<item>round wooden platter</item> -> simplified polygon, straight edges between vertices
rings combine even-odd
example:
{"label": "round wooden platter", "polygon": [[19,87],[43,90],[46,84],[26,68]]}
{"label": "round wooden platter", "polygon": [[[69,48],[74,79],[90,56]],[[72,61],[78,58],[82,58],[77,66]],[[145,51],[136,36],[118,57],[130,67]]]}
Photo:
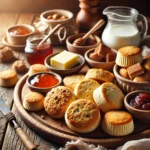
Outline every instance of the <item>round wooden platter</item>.
{"label": "round wooden platter", "polygon": [[[20,80],[19,80],[15,88],[14,93],[14,101],[19,114],[28,126],[38,134],[50,141],[53,141],[59,144],[64,144],[68,141],[73,140],[77,140],[79,139],[85,142],[90,143],[96,145],[101,145],[107,148],[115,148],[121,145],[130,140],[135,140],[147,137],[150,137],[150,124],[148,123],[142,123],[135,120],[135,129],[133,133],[129,135],[121,137],[116,137],[110,136],[104,133],[101,128],[100,125],[97,129],[90,133],[83,134],[79,134],[74,132],[69,129],[65,123],[64,119],[54,119],[47,115],[45,111],[44,110],[36,112],[31,112],[27,111],[23,108],[22,103],[23,98],[28,91],[29,93],[29,89],[26,84],[26,80],[28,76],[26,73]],[[42,117],[40,116],[44,116],[44,120]]]}

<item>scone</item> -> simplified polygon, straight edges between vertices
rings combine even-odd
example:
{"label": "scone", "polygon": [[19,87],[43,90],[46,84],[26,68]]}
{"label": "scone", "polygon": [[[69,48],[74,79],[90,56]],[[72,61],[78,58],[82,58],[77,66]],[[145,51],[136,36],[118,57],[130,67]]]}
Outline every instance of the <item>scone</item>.
{"label": "scone", "polygon": [[95,102],[98,106],[100,110],[101,110],[105,113],[112,110],[121,109],[123,106],[124,95],[122,91],[114,84],[110,82],[106,82],[101,85],[101,86],[94,90],[93,95],[94,100]]}
{"label": "scone", "polygon": [[86,99],[80,99],[71,103],[67,109],[66,113],[65,114],[65,121],[68,127],[72,130],[79,133],[87,133],[92,131],[96,129],[99,125],[101,118],[100,112],[98,108],[95,103]]}
{"label": "scone", "polygon": [[78,83],[83,80],[84,80],[84,77],[86,77],[82,74],[73,74],[75,75],[70,75],[65,77],[63,80],[63,84],[73,90],[74,90],[74,89],[77,84]]}
{"label": "scone", "polygon": [[73,101],[77,99],[76,98],[75,94],[72,92],[70,88],[63,86],[58,86],[54,88],[49,92],[47,94],[44,101],[44,106],[45,110],[49,115],[50,116],[53,118],[63,118],[67,108],[68,108],[69,104],[73,102]]}
{"label": "scone", "polygon": [[12,68],[18,73],[22,73],[26,71],[27,69],[26,65],[25,64],[22,60],[18,60],[16,61],[12,64]]}
{"label": "scone", "polygon": [[97,81],[101,83],[106,82],[113,82],[114,78],[114,75],[110,72],[106,70],[101,69],[97,69],[93,68],[95,69],[89,69],[86,74],[85,77],[85,79],[92,79]]}
{"label": "scone", "polygon": [[130,79],[128,73],[127,69],[126,68],[122,68],[119,70],[119,74],[123,77],[127,79]]}
{"label": "scone", "polygon": [[31,66],[30,67],[30,68],[28,72],[28,75],[31,76],[33,74],[40,72],[48,72],[49,71],[47,67],[46,69],[46,66],[42,64],[35,64]]}
{"label": "scone", "polygon": [[12,60],[14,57],[13,53],[11,48],[3,46],[4,45],[0,45],[0,62],[3,62],[1,63],[6,62]]}
{"label": "scone", "polygon": [[132,116],[128,113],[124,111],[109,111],[111,112],[107,112],[104,116],[103,120],[102,121],[102,128],[104,132],[110,135],[115,136],[124,136],[129,134],[133,132],[134,128],[134,124]]}
{"label": "scone", "polygon": [[33,111],[38,111],[44,108],[44,96],[42,94],[35,92],[28,92],[25,96],[23,100],[23,106],[26,110]]}
{"label": "scone", "polygon": [[93,91],[101,85],[96,81],[91,79],[86,79],[84,80],[83,80],[77,84],[74,90],[74,92],[78,99],[88,99],[94,102],[93,95]]}
{"label": "scone", "polygon": [[128,67],[135,64],[139,62],[140,64],[143,60],[143,59],[140,48],[133,46],[127,46],[120,48],[117,53],[116,62],[117,65],[123,67]]}
{"label": "scone", "polygon": [[13,70],[9,69],[10,70],[5,70],[1,72],[0,73],[0,86],[3,87],[9,87],[13,86],[17,83],[18,79],[17,73]]}
{"label": "scone", "polygon": [[143,67],[146,69],[144,70],[150,71],[150,57],[149,59],[146,59],[145,63],[144,61]]}

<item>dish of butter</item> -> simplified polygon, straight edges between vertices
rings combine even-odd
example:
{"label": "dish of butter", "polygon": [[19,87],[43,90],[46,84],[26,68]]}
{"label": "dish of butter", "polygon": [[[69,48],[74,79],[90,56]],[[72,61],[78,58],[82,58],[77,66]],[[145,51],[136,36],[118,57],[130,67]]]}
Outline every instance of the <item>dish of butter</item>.
{"label": "dish of butter", "polygon": [[58,69],[64,70],[65,69],[70,69],[74,67],[74,66],[78,64],[78,55],[71,52],[69,52],[65,50],[64,51],[56,55],[50,59],[50,63],[51,67]]}

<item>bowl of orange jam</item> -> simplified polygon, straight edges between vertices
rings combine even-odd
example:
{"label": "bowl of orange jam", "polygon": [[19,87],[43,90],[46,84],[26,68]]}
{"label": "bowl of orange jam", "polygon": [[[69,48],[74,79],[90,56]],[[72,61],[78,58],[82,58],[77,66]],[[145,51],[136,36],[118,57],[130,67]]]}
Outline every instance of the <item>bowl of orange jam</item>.
{"label": "bowl of orange jam", "polygon": [[20,24],[22,25],[15,25],[11,27],[6,30],[6,34],[8,43],[14,45],[25,45],[26,43],[26,39],[35,32],[35,30],[33,26],[25,24]]}
{"label": "bowl of orange jam", "polygon": [[48,93],[52,88],[57,86],[61,84],[62,83],[62,79],[61,76],[55,73],[51,72],[39,72],[41,73],[37,73],[32,75],[28,77],[26,82],[31,91],[34,91],[44,94]]}

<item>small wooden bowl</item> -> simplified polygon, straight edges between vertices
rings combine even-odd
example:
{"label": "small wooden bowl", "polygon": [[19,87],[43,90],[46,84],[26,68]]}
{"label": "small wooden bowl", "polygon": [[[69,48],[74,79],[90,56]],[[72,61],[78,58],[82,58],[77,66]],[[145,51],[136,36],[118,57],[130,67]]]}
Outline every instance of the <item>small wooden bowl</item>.
{"label": "small wooden bowl", "polygon": [[85,62],[84,57],[78,54],[79,58],[79,60],[78,64],[74,67],[70,69],[68,69],[62,70],[51,67],[50,63],[50,59],[59,53],[56,53],[48,56],[47,56],[44,62],[46,67],[50,70],[56,73],[57,73],[62,76],[66,76],[71,74],[78,73],[83,67]]}
{"label": "small wooden bowl", "polygon": [[[25,45],[26,43],[26,39],[34,33],[35,31],[34,27],[30,25],[24,24],[20,24],[22,25],[16,25],[12,26],[6,30],[6,34],[8,43],[12,45]],[[20,27],[22,27],[27,29],[28,31],[29,29],[29,33],[22,35],[15,35],[10,33],[11,30],[19,28]]]}
{"label": "small wooden bowl", "polygon": [[[90,53],[93,53],[95,49],[95,48],[88,50],[85,54],[85,56],[84,56],[87,63],[90,67],[95,68],[100,68],[105,70],[112,71],[115,64],[115,61],[109,62],[98,62],[90,59],[89,57]],[[116,53],[116,51],[112,50],[112,51]]]}
{"label": "small wooden bowl", "polygon": [[[61,85],[62,81],[62,80],[61,76],[55,73],[51,72],[39,72],[41,73],[37,73],[32,75],[28,77],[26,81],[27,85],[30,89],[32,91],[38,92],[44,94],[48,93],[51,89],[59,85]],[[52,75],[56,78],[58,79],[58,83],[54,86],[45,88],[40,88],[32,85],[31,82],[31,80],[36,76],[41,74],[48,74]]]}
{"label": "small wooden bowl", "polygon": [[145,122],[150,122],[150,110],[145,110],[137,109],[129,105],[129,102],[134,98],[140,93],[146,93],[150,94],[150,91],[141,90],[138,90],[131,92],[125,96],[124,102],[125,106],[129,113],[130,112],[133,116],[133,117],[137,119],[142,120]]}
{"label": "small wooden bowl", "polygon": [[131,80],[129,80],[123,77],[119,74],[119,66],[117,65],[115,65],[113,69],[113,72],[116,78],[117,83],[121,89],[122,89],[124,93],[128,93],[136,90],[143,90],[150,91],[150,82],[134,82]]}
{"label": "small wooden bowl", "polygon": [[84,36],[86,34],[82,33],[79,33],[81,34],[74,34],[70,36],[66,39],[66,43],[68,51],[75,53],[80,54],[84,56],[85,53],[90,49],[95,48],[100,44],[101,40],[98,36],[95,35],[96,43],[97,44],[86,46],[74,46],[73,43],[74,40]]}

